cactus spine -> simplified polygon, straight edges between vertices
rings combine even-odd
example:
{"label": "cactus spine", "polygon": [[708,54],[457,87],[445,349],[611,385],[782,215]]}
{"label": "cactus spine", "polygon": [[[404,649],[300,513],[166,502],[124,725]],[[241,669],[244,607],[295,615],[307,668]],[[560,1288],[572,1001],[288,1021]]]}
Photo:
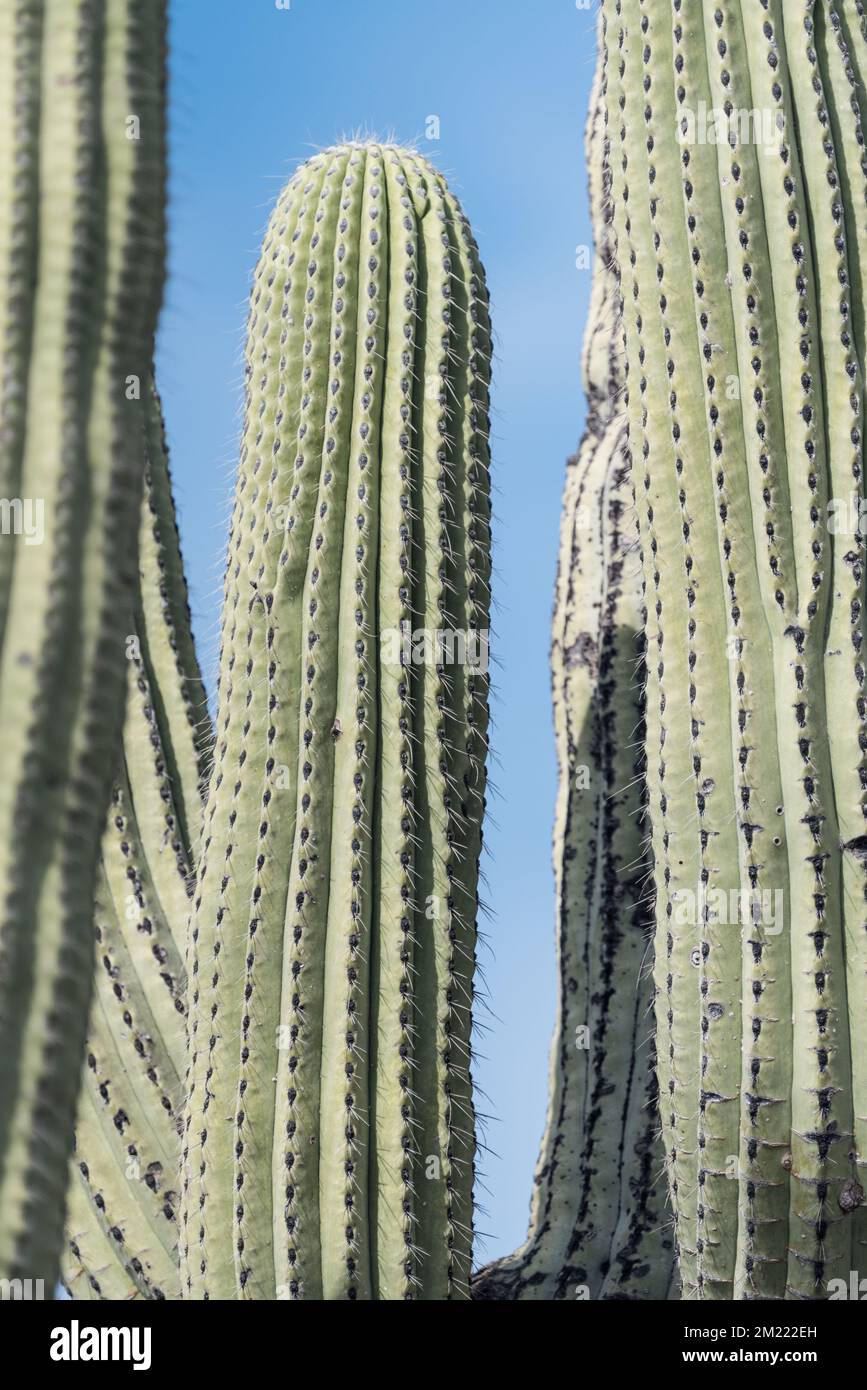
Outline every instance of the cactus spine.
{"label": "cactus spine", "polygon": [[684,1298],[827,1298],[830,1280],[867,1268],[863,1196],[867,1087],[864,787],[867,782],[862,620],[864,579],[862,538],[834,516],[858,514],[862,493],[865,235],[861,73],[866,44],[854,6],[772,0],[604,0],[607,129],[628,368],[630,442],[647,596],[647,772],[656,879],[656,1008],[660,1105]]}
{"label": "cactus spine", "polygon": [[[164,174],[164,7],[116,0],[12,0],[0,8],[0,456],[5,533],[0,545],[0,763],[0,1275],[54,1281],[62,1242],[64,1195],[92,973],[91,910],[98,849],[123,706],[124,617],[134,573],[136,520],[143,466],[143,407],[135,387],[146,380],[162,283]],[[40,516],[44,537],[18,526]],[[129,138],[131,115],[139,120],[138,139]]]}
{"label": "cactus spine", "polygon": [[[188,1095],[184,1124],[181,1258],[184,1295],[196,1298],[446,1299],[469,1296],[475,1140],[470,1079],[470,1029],[487,732],[486,648],[489,598],[488,399],[490,335],[484,278],[468,223],[441,177],[412,152],[386,145],[352,143],[315,156],[287,185],[270,220],[255,278],[248,327],[246,416],[227,566],[215,752],[192,921]],[[482,661],[444,660],[433,641],[442,632],[453,654],[465,640],[480,644]],[[397,637],[422,630],[427,636],[409,660]]]}
{"label": "cactus spine", "polygon": [[96,987],[89,1028],[69,1192],[64,1283],[73,1298],[179,1298],[176,1205],[184,1051],[187,924],[209,731],[203,686],[194,651],[159,404],[149,387],[145,481],[139,541],[139,588],[127,643],[128,690],[122,754],[103,840],[96,899]]}
{"label": "cactus spine", "polygon": [[585,340],[583,370],[588,407],[586,430],[577,456],[569,461],[564,496],[552,640],[552,689],[560,775],[553,850],[558,909],[559,1008],[552,1050],[549,1116],[537,1170],[528,1238],[519,1251],[479,1272],[474,1296],[487,1299],[666,1298],[672,1277],[673,1255],[660,1184],[664,1157],[658,1144],[654,1058],[648,1038],[653,993],[646,956],[650,917],[646,904],[647,859],[642,822],[642,590],[623,405],[624,377],[619,291],[613,256],[612,210],[604,147],[603,66],[600,58],[585,140],[595,247],[593,287]]}

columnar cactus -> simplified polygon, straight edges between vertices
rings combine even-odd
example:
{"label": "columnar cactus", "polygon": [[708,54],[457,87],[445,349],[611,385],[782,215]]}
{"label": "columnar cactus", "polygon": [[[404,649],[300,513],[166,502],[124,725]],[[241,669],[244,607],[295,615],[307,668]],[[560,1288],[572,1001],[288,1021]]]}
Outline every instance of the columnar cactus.
{"label": "columnar cactus", "polygon": [[183,1137],[181,1254],[183,1295],[195,1298],[443,1299],[468,1297],[473,1232],[474,1118],[470,1070],[478,869],[485,788],[489,587],[488,402],[490,335],[485,281],[469,226],[442,178],[413,152],[373,143],[343,145],[316,156],[289,181],[270,220],[255,278],[248,329],[246,415],[227,567],[215,752],[192,920],[188,1094]]}
{"label": "columnar cactus", "polygon": [[123,708],[125,618],[135,571],[136,526],[143,468],[143,385],[147,376],[162,282],[164,175],[164,6],[119,0],[11,0],[0,7],[0,503],[0,728],[0,1170],[0,1276],[54,1281],[62,1242],[64,1197],[92,975],[92,899],[99,845]]}
{"label": "columnar cactus", "polygon": [[863,381],[867,260],[863,127],[867,45],[857,5],[784,0],[604,0],[605,106],[628,370],[629,438],[643,555],[647,616],[647,776],[656,883],[656,1011],[660,1108],[684,1297],[704,1299],[824,1299],[832,1279],[867,1273],[867,1214],[862,1186],[867,1153],[867,865],[864,792],[867,781],[863,636]]}
{"label": "columnar cactus", "polygon": [[103,841],[95,908],[96,975],[69,1188],[64,1283],[73,1298],[179,1298],[176,1205],[184,1059],[187,919],[201,815],[201,790],[210,739],[205,697],[194,649],[158,401],[149,388],[145,485],[139,540],[140,587],[130,617],[127,651],[128,691],[121,757]]}
{"label": "columnar cactus", "polygon": [[484,1269],[474,1282],[475,1297],[493,1299],[666,1298],[673,1274],[672,1242],[665,1205],[650,1016],[653,995],[647,951],[650,916],[646,889],[649,870],[642,821],[642,590],[623,406],[624,370],[618,282],[613,266],[610,190],[604,163],[604,117],[600,65],[587,127],[586,147],[595,243],[594,280],[583,355],[588,422],[578,455],[569,461],[564,496],[552,642],[552,683],[560,778],[553,848],[558,910],[559,1008],[552,1052],[549,1115],[537,1172],[528,1238],[515,1254]]}

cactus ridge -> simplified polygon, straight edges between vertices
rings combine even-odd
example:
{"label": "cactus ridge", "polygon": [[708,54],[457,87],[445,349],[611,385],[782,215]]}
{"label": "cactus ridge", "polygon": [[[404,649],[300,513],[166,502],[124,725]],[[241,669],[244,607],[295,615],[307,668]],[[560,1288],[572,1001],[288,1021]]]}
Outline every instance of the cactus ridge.
{"label": "cactus ridge", "polygon": [[192,643],[189,609],[171,498],[171,485],[157,395],[150,385],[146,418],[147,448],[139,543],[140,587],[128,637],[128,694],[121,752],[103,842],[95,906],[96,986],[89,1027],[69,1191],[64,1283],[73,1297],[179,1298],[176,1180],[185,1047],[186,935],[196,839],[200,828],[202,787],[209,746],[204,690]]}
{"label": "cactus ridge", "polygon": [[[0,353],[3,363],[0,444],[0,489],[5,499],[43,508],[44,538],[5,535],[0,546],[0,722],[16,736],[5,740],[0,761],[0,1051],[0,1274],[55,1281],[62,1240],[64,1191],[91,982],[92,950],[89,928],[99,842],[123,704],[123,621],[134,575],[137,506],[143,465],[142,405],[135,387],[146,380],[162,286],[164,181],[164,6],[133,7],[120,0],[12,0],[0,13],[2,80],[0,162]],[[127,138],[130,112],[140,119],[140,139]]]}
{"label": "cactus ridge", "polygon": [[248,328],[246,411],[227,567],[214,767],[209,790],[191,938],[191,1006],[182,1177],[182,1274],[185,1296],[204,1298],[460,1298],[469,1292],[475,1143],[470,1083],[472,984],[487,733],[487,664],[384,655],[403,629],[487,642],[490,566],[488,456],[489,326],[484,278],[469,225],[441,177],[411,150],[359,141],[316,155],[291,178],[270,220],[254,282]]}
{"label": "cactus ridge", "polygon": [[[864,55],[863,15],[853,6],[603,0],[608,128],[628,372],[630,438],[647,595],[647,774],[656,882],[656,999],[660,1104],[684,1298],[827,1298],[829,1281],[863,1267],[864,1068],[865,902],[864,824],[863,561],[861,542],[829,524],[834,504],[858,507],[862,492],[864,318],[852,291],[863,279],[863,236],[856,213],[865,191],[857,65]],[[732,116],[721,138],[696,138],[694,120],[700,109]],[[728,759],[715,732],[727,720],[732,733]]]}

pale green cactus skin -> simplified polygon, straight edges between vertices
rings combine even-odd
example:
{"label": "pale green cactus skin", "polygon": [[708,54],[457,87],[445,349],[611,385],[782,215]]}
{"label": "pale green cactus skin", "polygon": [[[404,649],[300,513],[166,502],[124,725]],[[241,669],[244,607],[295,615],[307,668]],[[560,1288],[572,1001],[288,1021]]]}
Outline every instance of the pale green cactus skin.
{"label": "pale green cactus skin", "polygon": [[[125,0],[8,0],[0,15],[0,496],[43,504],[44,540],[31,546],[21,534],[0,538],[0,964],[0,1277],[40,1279],[53,1288],[63,1239],[64,1199],[92,977],[92,902],[99,847],[123,711],[125,618],[135,573],[137,521],[144,455],[143,386],[147,378],[163,276],[165,19],[163,4],[136,5]],[[128,139],[130,114],[140,118],[139,139]]]}
{"label": "pale green cactus skin", "polygon": [[[629,438],[645,575],[647,618],[647,777],[656,884],[656,1011],[660,1110],[684,1299],[824,1299],[832,1280],[867,1273],[867,1209],[862,1205],[867,1139],[867,871],[864,792],[867,781],[863,650],[864,574],[862,542],[850,527],[830,524],[834,500],[855,516],[863,493],[863,411],[865,236],[864,86],[867,52],[860,5],[762,0],[603,0],[607,133],[628,368]],[[742,125],[718,141],[699,138],[690,121],[704,107],[769,114],[770,133]],[[742,925],[729,903],[737,892],[772,894]]]}
{"label": "pale green cactus skin", "polygon": [[203,685],[195,654],[158,399],[150,388],[147,421],[147,449],[139,544],[139,589],[127,639],[127,701],[120,762],[103,839],[95,906],[96,978],[71,1169],[63,1279],[72,1298],[179,1298],[177,1207],[180,1114],[183,1095],[187,928],[210,732]]}
{"label": "pale green cactus skin", "polygon": [[673,1280],[673,1238],[665,1207],[664,1155],[659,1140],[651,1018],[653,990],[647,953],[651,922],[646,891],[649,868],[642,821],[642,578],[627,452],[619,285],[612,263],[612,212],[605,159],[601,57],[585,140],[595,241],[594,278],[583,352],[588,424],[577,456],[567,465],[552,640],[552,687],[559,770],[559,787],[554,837],[560,996],[551,1060],[549,1116],[537,1170],[528,1239],[518,1251],[481,1271],[474,1281],[474,1297],[494,1300],[665,1299]]}
{"label": "pale green cactus skin", "polygon": [[386,645],[402,628],[488,633],[490,563],[488,452],[489,321],[484,277],[469,225],[441,176],[412,151],[372,143],[343,145],[316,156],[289,181],[270,220],[255,278],[248,329],[246,415],[227,567],[215,752],[192,920],[188,1092],[183,1137],[181,1267],[185,1298],[468,1299],[475,1148],[470,1038],[488,715],[486,670],[465,664],[400,663]]}

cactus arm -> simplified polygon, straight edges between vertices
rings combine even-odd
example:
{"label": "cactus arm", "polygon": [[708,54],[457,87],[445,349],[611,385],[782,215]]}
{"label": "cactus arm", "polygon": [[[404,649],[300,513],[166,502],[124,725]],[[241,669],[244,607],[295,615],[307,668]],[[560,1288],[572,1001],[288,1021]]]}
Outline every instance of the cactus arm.
{"label": "cactus arm", "polygon": [[[106,791],[123,707],[122,634],[124,603],[136,557],[135,515],[143,462],[140,401],[128,384],[145,380],[162,284],[164,6],[157,4],[143,17],[124,3],[49,3],[37,11],[44,15],[40,81],[39,171],[40,202],[29,362],[20,361],[17,387],[29,404],[18,492],[45,505],[46,537],[42,545],[16,544],[5,625],[0,711],[3,727],[18,731],[4,750],[0,820],[5,898],[0,914],[0,1023],[5,1063],[0,1110],[0,1205],[3,1211],[0,1268],[53,1279],[62,1240],[63,1194],[91,976],[87,926]],[[126,138],[130,112],[142,122],[139,141]],[[80,273],[86,246],[91,257],[87,275]],[[28,21],[38,9],[18,7]]]}
{"label": "cactus arm", "polygon": [[[446,537],[457,573],[486,543],[484,532],[471,548],[464,504],[463,462],[449,469],[448,449],[461,450],[437,396],[459,381],[470,343],[466,318],[453,335],[444,313],[467,259],[443,265],[459,221],[433,171],[405,152],[372,143],[340,147],[306,165],[290,186],[296,209],[294,228],[279,207],[265,239],[250,318],[247,420],[230,549],[216,753],[196,895],[190,960],[194,978],[183,1155],[182,1279],[190,1297],[372,1298],[466,1297],[471,1230],[472,1116],[467,1104],[469,993],[475,923],[477,851],[462,883],[473,909],[460,924],[436,924],[421,921],[430,894],[449,904],[450,763],[436,726],[466,729],[467,689],[430,665],[398,673],[375,651],[401,613],[435,631],[448,626]],[[231,1017],[240,1018],[241,1060],[235,1071],[229,1046]],[[298,441],[294,459],[278,448],[283,415]],[[211,1114],[231,1103],[235,1118],[224,1130]],[[422,404],[422,381],[435,380],[434,410]],[[271,536],[270,501],[285,514]],[[424,1165],[433,1154],[440,1174],[428,1183]],[[289,774],[277,790],[272,763]],[[286,252],[301,243],[295,273]]]}

